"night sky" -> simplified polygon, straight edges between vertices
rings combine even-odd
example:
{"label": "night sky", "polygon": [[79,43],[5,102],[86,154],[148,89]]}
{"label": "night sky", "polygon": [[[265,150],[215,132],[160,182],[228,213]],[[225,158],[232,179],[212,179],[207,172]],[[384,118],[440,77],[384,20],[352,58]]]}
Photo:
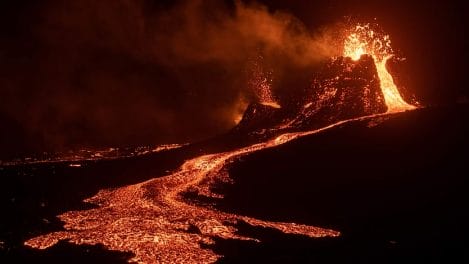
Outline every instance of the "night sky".
{"label": "night sky", "polygon": [[[36,152],[86,147],[128,146],[197,141],[226,131],[235,125],[234,118],[249,102],[257,100],[247,84],[246,67],[262,48],[265,61],[273,66],[275,78],[274,89],[281,102],[286,95],[299,91],[313,75],[315,67],[332,55],[324,46],[322,32],[349,18],[363,22],[377,22],[390,36],[397,55],[407,58],[396,68],[398,84],[411,92],[422,105],[449,104],[468,100],[469,92],[467,81],[468,42],[467,37],[468,11],[463,2],[423,1],[257,1],[246,1],[241,4],[231,1],[82,0],[70,1],[61,0],[24,1],[4,0],[0,6],[0,159]],[[276,42],[270,38],[272,32],[286,32],[285,37]],[[268,27],[261,27],[259,20],[268,23]]]}

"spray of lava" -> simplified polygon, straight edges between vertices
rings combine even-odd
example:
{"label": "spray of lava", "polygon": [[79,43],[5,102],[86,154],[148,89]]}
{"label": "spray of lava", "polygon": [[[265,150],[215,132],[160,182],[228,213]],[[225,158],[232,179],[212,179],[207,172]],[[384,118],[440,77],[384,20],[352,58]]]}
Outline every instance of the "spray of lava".
{"label": "spray of lava", "polygon": [[266,105],[276,108],[282,107],[277,103],[272,94],[272,71],[265,70],[262,64],[263,59],[261,55],[255,60],[253,61],[251,67],[251,71],[249,85],[256,94],[260,103]]}
{"label": "spray of lava", "polygon": [[405,102],[402,98],[397,88],[391,75],[386,68],[387,61],[393,56],[393,52],[389,36],[373,30],[369,24],[360,25],[360,24],[352,29],[345,40],[343,56],[349,57],[353,60],[359,60],[362,55],[367,54],[371,56],[374,60],[378,75],[381,85],[381,89],[388,109],[387,110],[388,113],[400,112],[415,109],[415,107]]}

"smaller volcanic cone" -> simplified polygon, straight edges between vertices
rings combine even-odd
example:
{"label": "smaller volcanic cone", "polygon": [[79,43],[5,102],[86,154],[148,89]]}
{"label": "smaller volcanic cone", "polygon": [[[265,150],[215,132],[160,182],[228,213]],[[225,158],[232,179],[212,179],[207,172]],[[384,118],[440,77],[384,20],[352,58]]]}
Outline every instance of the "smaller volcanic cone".
{"label": "smaller volcanic cone", "polygon": [[264,129],[271,128],[275,127],[281,120],[280,115],[282,109],[262,103],[251,103],[246,109],[242,118],[238,125],[234,128],[238,132],[247,132],[260,131]]}

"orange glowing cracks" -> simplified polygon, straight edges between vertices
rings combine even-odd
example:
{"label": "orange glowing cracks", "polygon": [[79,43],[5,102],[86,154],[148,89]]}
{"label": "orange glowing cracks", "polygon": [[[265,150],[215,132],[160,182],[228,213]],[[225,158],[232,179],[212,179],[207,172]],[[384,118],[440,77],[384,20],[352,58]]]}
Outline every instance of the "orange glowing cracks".
{"label": "orange glowing cracks", "polygon": [[358,25],[350,31],[348,37],[345,39],[343,55],[349,57],[353,60],[359,60],[363,54],[369,54],[374,60],[378,76],[380,80],[381,88],[387,107],[387,113],[400,112],[415,109],[415,106],[406,103],[402,98],[397,88],[391,75],[386,68],[386,63],[393,55],[390,39],[388,35],[382,34],[374,31],[368,23],[363,25]]}

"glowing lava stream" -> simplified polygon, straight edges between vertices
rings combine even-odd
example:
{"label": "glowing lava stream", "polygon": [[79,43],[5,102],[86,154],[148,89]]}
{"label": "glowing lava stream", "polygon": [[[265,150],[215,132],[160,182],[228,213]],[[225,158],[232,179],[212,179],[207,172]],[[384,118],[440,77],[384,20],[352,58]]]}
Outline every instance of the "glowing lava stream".
{"label": "glowing lava stream", "polygon": [[345,40],[343,53],[344,57],[349,57],[353,60],[358,61],[362,55],[367,54],[371,56],[374,60],[380,82],[381,89],[387,106],[387,112],[392,113],[415,109],[416,107],[405,102],[402,98],[397,88],[391,75],[386,68],[386,63],[393,55],[389,36],[380,34],[371,29],[369,23],[364,25],[357,25],[348,36]]}
{"label": "glowing lava stream", "polygon": [[271,222],[223,212],[208,207],[204,207],[183,199],[180,195],[191,190],[197,190],[200,195],[220,197],[210,191],[210,184],[215,180],[219,181],[230,180],[224,166],[237,158],[259,150],[274,147],[291,141],[297,138],[317,133],[349,122],[387,115],[386,113],[341,121],[320,129],[309,131],[283,134],[271,140],[232,151],[202,156],[186,161],[177,172],[164,177],[152,179],[145,182],[116,189],[103,190],[93,197],[84,201],[97,205],[97,208],[81,211],[71,211],[58,216],[65,223],[64,230],[43,235],[26,241],[25,245],[40,249],[49,248],[61,240],[66,240],[72,243],[93,245],[102,244],[108,249],[135,253],[135,257],[130,260],[141,263],[212,263],[220,257],[204,245],[214,244],[214,238],[253,240],[258,240],[237,234],[236,223],[242,220],[253,226],[273,228],[288,234],[297,234],[312,237],[339,236],[340,232],[311,226],[293,223]]}

